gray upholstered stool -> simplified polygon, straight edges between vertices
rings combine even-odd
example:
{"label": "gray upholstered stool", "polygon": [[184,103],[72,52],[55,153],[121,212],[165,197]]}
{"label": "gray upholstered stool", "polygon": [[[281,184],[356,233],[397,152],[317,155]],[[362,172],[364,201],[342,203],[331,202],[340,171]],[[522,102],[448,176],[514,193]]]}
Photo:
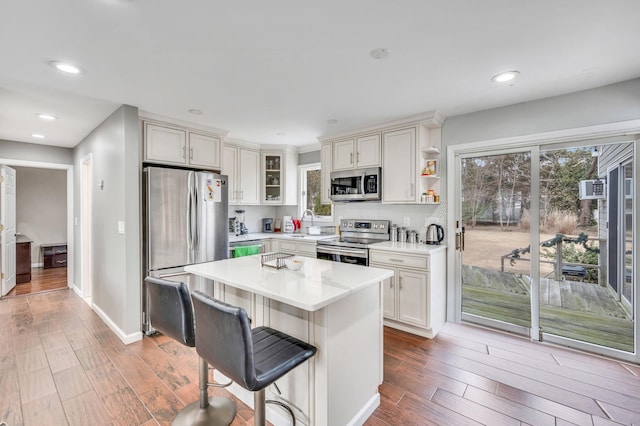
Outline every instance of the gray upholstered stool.
{"label": "gray upholstered stool", "polygon": [[251,329],[250,322],[244,309],[227,304],[195,290],[192,294],[194,310],[196,318],[196,349],[199,355],[232,380],[247,390],[254,392],[254,426],[265,426],[265,388],[308,359],[314,356],[317,350],[314,346],[281,332],[265,326]]}
{"label": "gray upholstered stool", "polygon": [[[181,282],[176,282],[150,277],[145,278],[149,298],[149,314],[152,327],[186,346],[192,347],[196,346],[193,309],[191,300],[187,286]],[[200,356],[199,361],[199,380],[200,396],[199,400],[192,403],[179,412],[172,424],[177,426],[188,425],[230,425],[235,417],[236,411],[235,403],[231,399],[224,397],[219,397],[208,398],[208,363]]]}

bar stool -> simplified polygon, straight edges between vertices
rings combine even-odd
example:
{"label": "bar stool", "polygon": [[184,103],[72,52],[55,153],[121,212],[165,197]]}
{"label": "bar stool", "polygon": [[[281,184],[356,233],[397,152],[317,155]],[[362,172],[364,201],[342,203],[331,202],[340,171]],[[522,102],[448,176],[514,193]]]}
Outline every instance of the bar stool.
{"label": "bar stool", "polygon": [[317,348],[307,343],[279,331],[263,326],[252,329],[246,312],[243,308],[233,306],[215,299],[199,291],[193,291],[192,296],[197,325],[196,329],[196,349],[199,355],[232,380],[247,390],[254,392],[254,426],[264,426],[266,421],[265,388],[305,361],[315,355]]}
{"label": "bar stool", "polygon": [[[183,282],[175,282],[152,277],[145,277],[149,298],[149,316],[152,327],[188,347],[195,347],[196,343],[193,310],[188,288]],[[206,361],[200,356],[199,361],[199,377],[200,399],[182,409],[177,415],[172,424],[177,426],[188,425],[230,425],[235,417],[236,411],[235,403],[231,399],[220,396],[209,398],[208,393],[208,374],[209,368]]]}

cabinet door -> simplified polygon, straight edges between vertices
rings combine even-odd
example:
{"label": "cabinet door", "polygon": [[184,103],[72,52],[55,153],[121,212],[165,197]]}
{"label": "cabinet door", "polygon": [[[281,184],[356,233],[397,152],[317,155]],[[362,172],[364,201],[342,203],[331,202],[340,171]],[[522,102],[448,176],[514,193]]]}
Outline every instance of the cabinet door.
{"label": "cabinet door", "polygon": [[427,313],[428,274],[402,270],[398,270],[398,320],[421,327],[427,327]]}
{"label": "cabinet door", "polygon": [[264,204],[271,204],[282,205],[284,201],[284,191],[283,191],[285,175],[284,174],[284,159],[282,154],[268,153],[262,153],[263,187],[263,193],[261,203]]}
{"label": "cabinet door", "polygon": [[148,123],[145,126],[145,160],[154,161],[167,162],[179,164],[186,164],[186,144],[187,132],[183,130],[166,127]]}
{"label": "cabinet door", "polygon": [[331,202],[330,196],[331,186],[331,181],[330,176],[332,164],[332,147],[331,143],[324,143],[321,148],[321,204],[330,204]]}
{"label": "cabinet door", "polygon": [[220,168],[221,164],[220,159],[221,141],[219,138],[195,133],[189,133],[189,164],[213,168]]}
{"label": "cabinet door", "polygon": [[354,168],[354,139],[347,139],[349,140],[338,141],[333,143],[333,154],[332,158],[334,171],[350,169]]}
{"label": "cabinet door", "polygon": [[230,146],[225,145],[222,149],[222,155],[221,174],[228,176],[228,198],[229,204],[235,204],[239,201],[238,196],[238,180],[236,174],[237,174],[238,154],[238,147]]}
{"label": "cabinet door", "polygon": [[416,128],[410,128],[401,130],[383,133],[382,152],[382,163],[383,167],[382,180],[382,202],[391,203],[415,203],[417,199],[416,182]]}
{"label": "cabinet door", "polygon": [[239,198],[241,204],[260,204],[260,153],[256,151],[248,150],[240,148],[240,159],[237,174],[239,182]]}
{"label": "cabinet door", "polygon": [[382,285],[383,287],[383,313],[384,317],[392,319],[396,319],[396,294],[395,277],[391,277],[383,281]]}
{"label": "cabinet door", "polygon": [[297,243],[297,251],[299,255],[307,257],[316,258],[316,243],[299,243],[301,242]]}
{"label": "cabinet door", "polygon": [[356,138],[356,167],[360,168],[367,167],[376,167],[380,166],[381,139],[379,134],[371,135]]}

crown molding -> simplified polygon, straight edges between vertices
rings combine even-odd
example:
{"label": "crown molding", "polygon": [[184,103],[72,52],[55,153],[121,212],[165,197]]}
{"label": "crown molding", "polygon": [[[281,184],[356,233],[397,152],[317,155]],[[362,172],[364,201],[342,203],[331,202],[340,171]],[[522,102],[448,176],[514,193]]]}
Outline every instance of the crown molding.
{"label": "crown molding", "polygon": [[139,119],[141,120],[153,122],[160,124],[175,125],[186,128],[189,130],[198,131],[215,134],[220,136],[225,137],[229,134],[229,130],[220,129],[215,127],[192,122],[173,118],[145,111],[139,110]]}

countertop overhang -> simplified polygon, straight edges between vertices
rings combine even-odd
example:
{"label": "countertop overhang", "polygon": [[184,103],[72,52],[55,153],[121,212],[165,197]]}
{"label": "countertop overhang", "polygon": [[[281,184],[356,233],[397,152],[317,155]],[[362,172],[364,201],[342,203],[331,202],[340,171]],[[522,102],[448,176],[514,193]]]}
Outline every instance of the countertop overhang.
{"label": "countertop overhang", "polygon": [[393,271],[380,268],[362,266],[311,258],[306,259],[301,271],[293,271],[286,268],[276,269],[260,265],[260,256],[248,256],[186,266],[185,271],[243,290],[309,311],[316,311],[371,285],[376,285],[382,281],[393,276]]}

